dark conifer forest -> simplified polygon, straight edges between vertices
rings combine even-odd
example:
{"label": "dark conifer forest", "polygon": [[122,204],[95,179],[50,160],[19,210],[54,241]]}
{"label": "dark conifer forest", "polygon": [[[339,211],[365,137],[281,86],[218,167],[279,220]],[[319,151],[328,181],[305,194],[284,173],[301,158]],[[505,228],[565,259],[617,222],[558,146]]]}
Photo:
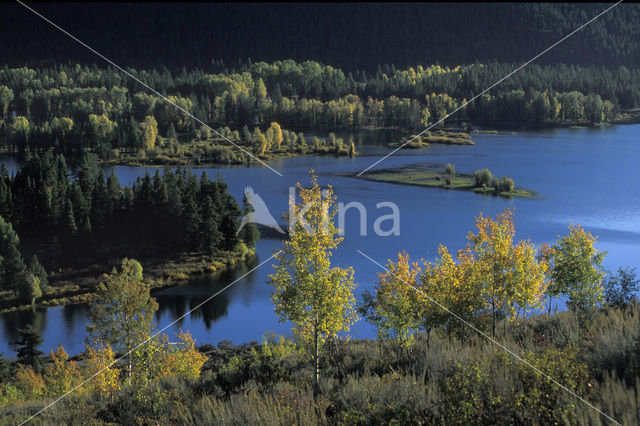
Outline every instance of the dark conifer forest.
{"label": "dark conifer forest", "polygon": [[[238,61],[315,60],[353,72],[360,70],[374,73],[378,65],[392,64],[399,68],[436,63],[448,66],[491,61],[510,62],[527,60],[603,11],[609,4],[600,4],[434,3],[385,3],[377,4],[339,3],[300,4],[280,3],[261,4],[257,3],[181,3],[97,5],[51,3],[38,5],[41,13],[117,63],[138,68],[200,68],[209,72],[218,71],[217,67],[237,68]],[[622,4],[539,60],[542,64],[565,63],[614,67],[620,65],[640,67],[640,10],[636,4]],[[1,56],[11,65],[32,64],[36,61],[95,63],[94,54],[76,47],[74,42],[17,4],[2,4],[0,11]]]}

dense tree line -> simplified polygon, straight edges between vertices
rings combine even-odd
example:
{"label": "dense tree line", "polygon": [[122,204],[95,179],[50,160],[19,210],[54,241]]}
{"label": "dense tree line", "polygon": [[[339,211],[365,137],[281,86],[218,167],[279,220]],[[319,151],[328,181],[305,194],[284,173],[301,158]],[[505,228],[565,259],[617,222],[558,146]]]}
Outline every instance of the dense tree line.
{"label": "dense tree line", "polygon": [[[200,252],[212,257],[222,251],[235,251],[243,241],[236,236],[242,212],[235,199],[229,194],[227,184],[220,179],[212,181],[204,173],[199,178],[192,172],[181,169],[139,177],[131,186],[121,186],[115,173],[105,173],[93,155],[88,153],[72,175],[62,153],[55,155],[49,150],[40,155],[27,150],[22,167],[11,176],[3,165],[0,171],[0,215],[8,222],[0,221],[0,231],[2,235],[2,290],[19,290],[20,284],[17,280],[27,272],[26,278],[39,279],[42,287],[42,273],[37,259],[31,261],[26,267],[19,249],[18,235],[35,251],[41,252],[48,267],[65,266],[76,257],[87,258],[94,256],[122,256],[123,246],[126,252],[153,254]],[[255,235],[247,243],[255,244]]]}
{"label": "dense tree line", "polygon": [[[392,66],[379,67],[375,73],[358,72],[354,74],[312,61],[299,63],[288,60],[271,63],[257,63],[244,66],[241,71],[210,74],[197,69],[172,73],[167,70],[130,71],[165,94],[172,102],[218,129],[217,134],[158,97],[142,91],[136,82],[111,69],[63,65],[39,68],[4,68],[0,70],[0,107],[2,111],[0,138],[2,145],[13,151],[40,150],[52,147],[65,154],[78,156],[90,149],[105,159],[116,159],[130,155],[143,160],[151,157],[169,163],[171,157],[214,162],[243,163],[251,160],[226,140],[243,145],[257,156],[287,152],[308,153],[334,152],[348,154],[350,142],[310,141],[298,133],[282,128],[356,128],[366,126],[416,129],[439,121],[513,69],[515,65],[497,63],[450,67],[434,66],[398,69]],[[482,96],[450,118],[447,123],[480,122],[531,124],[563,122],[610,122],[622,108],[637,108],[640,102],[640,71],[621,67],[614,71],[598,67],[546,66],[531,65]],[[266,141],[259,136],[266,131]]]}
{"label": "dense tree line", "polygon": [[[228,3],[216,4],[92,5],[88,7],[73,4],[57,5],[38,5],[37,10],[119,64],[141,68],[162,67],[178,70],[182,67],[199,67],[209,71],[238,66],[238,58],[271,61],[292,58],[298,61],[314,59],[355,72],[358,68],[374,72],[378,64],[395,64],[403,68],[425,62],[452,65],[494,60],[507,62],[527,60],[574,30],[607,8],[606,4],[392,4],[349,4],[247,5]],[[541,63],[562,63],[615,66],[621,65],[640,66],[640,7],[624,2],[540,58]],[[95,55],[17,4],[6,4],[0,11],[1,57],[19,67],[38,60],[59,63],[69,60],[89,64],[99,61]]]}

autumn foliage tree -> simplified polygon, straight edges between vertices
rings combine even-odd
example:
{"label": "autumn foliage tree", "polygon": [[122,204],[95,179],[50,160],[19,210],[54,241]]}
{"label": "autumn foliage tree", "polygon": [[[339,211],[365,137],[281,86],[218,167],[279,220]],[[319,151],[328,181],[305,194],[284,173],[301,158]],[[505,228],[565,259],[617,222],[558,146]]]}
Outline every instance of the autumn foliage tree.
{"label": "autumn foliage tree", "polygon": [[107,344],[100,347],[87,346],[87,373],[89,377],[94,376],[90,383],[93,390],[100,395],[107,395],[112,399],[114,393],[120,389],[120,383],[119,378],[120,370],[114,365],[115,361],[114,353],[110,345]]}
{"label": "autumn foliage tree", "polygon": [[270,148],[277,151],[280,150],[280,147],[283,140],[283,134],[282,130],[280,126],[277,122],[272,122],[266,132],[265,136],[267,140],[268,144]]}
{"label": "autumn foliage tree", "polygon": [[392,332],[401,349],[406,347],[412,343],[413,333],[420,328],[422,321],[422,302],[416,293],[417,279],[421,272],[417,262],[410,262],[407,252],[398,253],[397,263],[389,260],[386,266],[387,272],[379,273],[375,293],[378,301],[377,312],[382,320],[381,325],[383,330]]}
{"label": "autumn foliage tree", "polygon": [[305,188],[299,183],[297,184],[302,202],[298,203],[291,199],[288,217],[290,225],[289,239],[284,241],[284,248],[276,253],[275,273],[269,276],[269,283],[275,288],[271,296],[276,312],[282,321],[287,320],[293,322],[294,332],[303,338],[312,347],[314,386],[316,390],[319,378],[319,358],[320,350],[326,341],[349,329],[357,319],[355,306],[353,269],[336,267],[331,265],[331,254],[342,240],[333,220],[337,212],[336,199],[330,186],[323,191],[314,174],[311,170],[311,188]]}
{"label": "autumn foliage tree", "polygon": [[549,292],[550,296],[566,295],[569,299],[571,309],[585,311],[602,301],[604,289],[603,285],[604,273],[602,265],[606,252],[600,252],[595,246],[597,238],[583,229],[579,224],[569,228],[569,234],[560,238],[551,248],[551,256],[553,267],[550,272],[551,282]]}
{"label": "autumn foliage tree", "polygon": [[[484,309],[480,294],[480,289],[476,281],[474,257],[469,247],[459,250],[454,257],[445,245],[439,245],[436,259],[432,262],[425,262],[419,281],[421,291],[414,296],[419,299],[421,304],[423,326],[429,334],[432,329],[443,326],[448,335],[463,336],[466,331],[466,326],[448,312],[452,312],[469,323],[474,323],[480,328]],[[442,307],[447,307],[448,313]]]}
{"label": "autumn foliage tree", "polygon": [[194,380],[199,379],[202,367],[208,358],[195,347],[195,341],[190,332],[181,331],[177,334],[178,340],[177,347],[166,350],[161,358],[162,373],[161,376],[175,376],[190,380]]}
{"label": "autumn foliage tree", "polygon": [[508,209],[498,215],[495,219],[483,216],[481,212],[476,219],[476,225],[477,233],[470,232],[468,236],[469,247],[474,257],[474,273],[476,282],[480,290],[480,296],[486,307],[490,310],[492,335],[495,335],[495,325],[500,313],[508,318],[513,318],[529,309],[540,307],[546,284],[545,275],[548,265],[538,258],[536,248],[528,241],[514,242],[515,230],[513,219],[513,212]]}
{"label": "autumn foliage tree", "polygon": [[51,364],[46,367],[44,373],[44,378],[46,386],[46,393],[52,396],[61,395],[70,391],[81,381],[81,375],[78,369],[75,361],[69,360],[69,356],[62,346],[58,346],[55,351],[50,351]]}
{"label": "autumn foliage tree", "polygon": [[439,245],[437,258],[432,262],[425,262],[421,269],[417,263],[411,263],[406,253],[399,254],[397,262],[389,261],[386,273],[380,274],[376,291],[378,312],[382,318],[381,322],[398,336],[405,340],[420,327],[428,331],[438,327],[444,327],[448,334],[464,335],[467,326],[464,322],[473,324],[477,327],[484,327],[484,318],[489,318],[492,335],[495,335],[495,326],[499,318],[513,319],[518,316],[526,316],[528,310],[540,308],[547,283],[545,274],[548,268],[547,262],[538,253],[538,249],[528,241],[514,241],[515,231],[512,211],[506,210],[494,218],[485,218],[481,213],[476,219],[476,233],[469,232],[467,246],[453,256],[445,246]]}
{"label": "autumn foliage tree", "polygon": [[127,374],[131,384],[132,360],[139,345],[147,339],[151,333],[153,316],[158,307],[157,302],[150,295],[150,286],[143,282],[142,267],[138,262],[132,259],[123,259],[120,270],[114,268],[111,274],[104,277],[104,281],[98,287],[98,297],[89,314],[89,323],[87,327],[89,334],[89,341],[94,347],[107,344],[114,348],[117,352],[126,354],[128,359]]}
{"label": "autumn foliage tree", "polygon": [[152,116],[146,116],[144,121],[140,124],[142,131],[142,135],[144,143],[144,148],[148,150],[155,148],[156,139],[158,134],[158,125],[156,119]]}

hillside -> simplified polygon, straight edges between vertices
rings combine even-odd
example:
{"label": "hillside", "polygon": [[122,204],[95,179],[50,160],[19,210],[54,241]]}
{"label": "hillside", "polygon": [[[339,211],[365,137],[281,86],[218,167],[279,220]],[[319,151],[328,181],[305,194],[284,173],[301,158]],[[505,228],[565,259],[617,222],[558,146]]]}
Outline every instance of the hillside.
{"label": "hillside", "polygon": [[[403,67],[427,63],[453,65],[494,60],[502,62],[525,61],[597,15],[611,4],[278,4],[175,4],[37,4],[35,8],[56,23],[118,63],[141,68],[156,67],[174,69],[198,67],[215,72],[222,59],[228,68],[237,65],[238,58],[270,61],[288,58],[296,60],[316,60],[353,71],[360,69],[374,71],[379,64],[392,64]],[[541,64],[564,63],[585,65],[640,66],[640,5],[623,3],[541,58]],[[0,5],[0,58],[14,66],[41,61],[94,63],[98,58],[18,4]]]}

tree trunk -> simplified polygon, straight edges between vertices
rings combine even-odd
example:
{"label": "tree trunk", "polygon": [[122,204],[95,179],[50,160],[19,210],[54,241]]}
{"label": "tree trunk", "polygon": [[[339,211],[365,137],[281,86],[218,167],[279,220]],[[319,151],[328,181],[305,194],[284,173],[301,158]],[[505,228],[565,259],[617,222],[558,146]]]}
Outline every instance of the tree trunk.
{"label": "tree trunk", "polygon": [[133,354],[132,349],[133,345],[131,344],[129,339],[127,337],[126,345],[128,368],[127,375],[128,385],[131,386],[132,380],[132,358]]}
{"label": "tree trunk", "polygon": [[492,302],[492,338],[495,338],[495,304],[496,303]]}
{"label": "tree trunk", "polygon": [[318,341],[318,334],[317,323],[314,326],[314,353],[313,357],[314,371],[314,397],[318,395],[319,391],[318,387],[319,377],[319,362],[318,358],[319,354]]}

